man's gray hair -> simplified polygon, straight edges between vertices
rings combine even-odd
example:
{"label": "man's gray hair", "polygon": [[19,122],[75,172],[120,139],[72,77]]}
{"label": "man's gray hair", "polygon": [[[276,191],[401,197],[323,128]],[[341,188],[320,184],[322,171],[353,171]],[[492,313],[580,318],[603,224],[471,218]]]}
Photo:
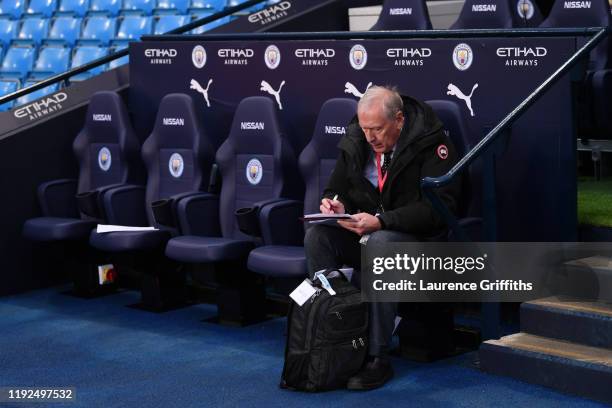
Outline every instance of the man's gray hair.
{"label": "man's gray hair", "polygon": [[403,110],[403,101],[396,87],[386,86],[372,86],[366,90],[366,91],[358,103],[358,110],[362,110],[370,108],[373,104],[382,103],[384,113],[387,118],[391,120],[395,118],[396,113]]}

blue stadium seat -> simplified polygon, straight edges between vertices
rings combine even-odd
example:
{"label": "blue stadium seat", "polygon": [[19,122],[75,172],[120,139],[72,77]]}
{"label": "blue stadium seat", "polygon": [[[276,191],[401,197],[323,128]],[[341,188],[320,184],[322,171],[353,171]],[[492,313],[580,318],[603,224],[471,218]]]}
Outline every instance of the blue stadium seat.
{"label": "blue stadium seat", "polygon": [[86,19],[82,31],[79,41],[100,43],[102,45],[109,45],[110,41],[115,37],[117,23],[116,18],[99,15],[95,15]]}
{"label": "blue stadium seat", "polygon": [[32,71],[34,78],[42,78],[68,70],[70,59],[71,49],[66,47],[48,46],[41,49]]}
{"label": "blue stadium seat", "polygon": [[[20,97],[16,101],[15,106],[19,106],[27,104],[35,100],[56,92],[59,88],[59,84],[56,83],[43,88],[29,93]],[[28,87],[38,82],[34,80],[29,80],[25,82],[23,88]]]}
{"label": "blue stadium seat", "polygon": [[122,12],[140,12],[146,15],[151,15],[155,6],[155,0],[124,0],[123,5]]}
{"label": "blue stadium seat", "polygon": [[160,15],[157,20],[154,31],[155,35],[163,34],[174,29],[187,24],[190,22],[191,17],[187,15]]}
{"label": "blue stadium seat", "polygon": [[27,8],[25,13],[29,15],[41,15],[48,18],[51,17],[56,10],[57,6],[57,0],[30,0]]}
{"label": "blue stadium seat", "polygon": [[[231,22],[231,16],[227,16],[215,20],[202,26],[196,28],[191,31],[192,34],[200,34],[222,25]],[[194,21],[202,18],[207,17],[214,13],[203,11],[198,11],[194,13]]]}
{"label": "blue stadium seat", "polygon": [[480,0],[466,0],[458,18],[449,29],[473,29],[496,28],[513,28],[516,24],[515,22],[516,18],[515,8],[516,4],[511,0],[490,0],[484,3]]}
{"label": "blue stadium seat", "polygon": [[[453,101],[443,100],[429,100],[427,102],[433,109],[436,114],[444,124],[445,131],[453,143],[457,152],[459,158],[463,157],[471,148],[469,140],[469,132],[466,125],[467,119],[464,112],[457,103]],[[457,214],[459,227],[463,230],[469,239],[474,242],[480,242],[484,239],[482,227],[482,218],[473,216],[478,210],[472,207],[476,205],[472,198],[473,197],[472,180],[480,180],[481,176],[479,175],[478,166],[471,165],[468,169],[467,173],[462,179],[462,183],[461,198],[458,202]],[[453,231],[449,231],[448,236],[448,240],[453,241],[458,240]]]}
{"label": "blue stadium seat", "polygon": [[[71,69],[81,66],[92,61],[103,57],[107,55],[108,51],[108,47],[91,46],[86,45],[82,46],[77,46],[74,50],[71,63]],[[81,81],[102,73],[106,68],[104,64],[94,68],[84,73],[77,74],[70,78],[70,82]]]}
{"label": "blue stadium seat", "polygon": [[[336,130],[346,127],[356,114],[357,101],[345,97],[327,100],[320,109],[312,138],[299,157],[299,167],[306,184],[304,202],[294,201],[279,201],[263,207],[260,212],[261,231],[264,244],[250,252],[248,259],[248,269],[263,275],[277,277],[307,277],[306,260],[303,245],[303,228],[297,219],[305,213],[319,213],[320,197],[334,168],[339,152],[337,145],[343,133]],[[337,131],[332,133],[327,130],[331,127]]]}
{"label": "blue stadium seat", "polygon": [[[19,87],[19,81],[15,79],[6,79],[2,78],[0,81],[0,95],[6,95],[10,93],[15,92]],[[14,101],[11,101],[0,105],[0,111],[5,111],[10,109],[14,106]]]}
{"label": "blue stadium seat", "polygon": [[125,42],[139,40],[142,35],[149,35],[152,31],[152,16],[126,15],[121,21],[116,38],[115,38],[114,42]]}
{"label": "blue stadium seat", "polygon": [[87,112],[84,126],[73,142],[73,150],[79,164],[79,180],[58,180],[45,183],[38,187],[38,196],[43,217],[30,219],[24,224],[23,235],[34,241],[80,240],[87,238],[92,228],[104,218],[98,213],[88,215],[80,212],[75,195],[79,193],[90,196],[94,204],[99,202],[99,195],[106,187],[121,184],[138,182],[140,176],[139,153],[139,142],[132,129],[127,110],[120,96],[114,92],[102,91],[92,96]]}
{"label": "blue stadium seat", "polygon": [[297,219],[303,214],[318,213],[323,191],[336,164],[339,152],[337,146],[343,133],[336,131],[332,133],[328,130],[331,125],[334,129],[345,128],[357,112],[357,101],[346,98],[329,99],[321,106],[312,138],[300,155],[299,160],[300,171],[306,183],[306,192],[303,203],[296,201],[279,201],[263,207],[260,213],[261,228],[264,245],[250,251],[248,264],[249,270],[266,276],[283,277],[307,277],[306,258],[302,244],[304,240],[303,228]]}
{"label": "blue stadium seat", "polygon": [[16,45],[9,48],[3,60],[0,70],[2,77],[9,77],[21,79],[25,79],[27,75],[32,69],[36,52],[36,48],[29,46],[22,46]]}
{"label": "blue stadium seat", "polygon": [[[236,210],[249,207],[256,208],[262,206],[264,201],[277,200],[282,197],[289,199],[294,199],[301,195],[301,183],[298,176],[295,157],[288,141],[283,135],[278,119],[274,102],[270,98],[257,96],[243,99],[236,110],[229,135],[217,152],[216,158],[223,180],[219,198],[208,194],[182,199],[178,204],[178,209],[180,228],[183,235],[171,239],[166,246],[166,255],[173,260],[190,263],[208,263],[232,260],[246,261],[248,254],[254,247],[254,239],[240,231],[235,215]],[[242,123],[264,124],[247,129],[243,129]],[[215,226],[214,220],[219,220],[219,227]]]}
{"label": "blue stadium seat", "polygon": [[82,20],[80,17],[64,16],[60,16],[53,20],[48,37],[44,40],[47,42],[57,42],[65,44],[71,47],[75,44],[80,35],[81,30]]}
{"label": "blue stadium seat", "polygon": [[[238,12],[238,13],[243,14],[247,14],[260,10],[266,6],[265,2],[262,2],[249,7]],[[237,5],[241,4],[245,2],[245,0],[228,0],[227,8],[228,7],[233,7]]]}
{"label": "blue stadium seat", "polygon": [[63,14],[70,14],[79,17],[84,17],[87,13],[89,9],[89,0],[60,0],[58,8],[58,13]]}
{"label": "blue stadium seat", "polygon": [[217,12],[222,10],[227,7],[227,0],[191,0],[190,9],[209,9]]}
{"label": "blue stadium seat", "polygon": [[122,5],[122,0],[90,0],[89,12],[94,13],[105,13],[111,16],[116,16],[118,15]]}
{"label": "blue stadium seat", "polygon": [[19,19],[25,11],[25,0],[2,0],[0,3],[0,16],[7,17],[14,19]]}
{"label": "blue stadium seat", "polygon": [[49,25],[49,19],[41,17],[31,17],[23,20],[17,39],[14,41],[21,43],[32,43],[37,46],[41,44],[42,39],[48,37]]}
{"label": "blue stadium seat", "polygon": [[[584,102],[579,104],[579,126],[583,132],[593,133],[594,132],[608,134],[612,131],[612,103],[610,99],[610,91],[612,87],[612,41],[609,34],[591,53],[584,88],[585,95]],[[593,0],[588,3],[589,7],[575,8],[565,8],[565,1],[556,0],[547,18],[542,23],[539,27],[609,27],[612,22],[608,0]],[[579,46],[587,39],[579,39]]]}
{"label": "blue stadium seat", "polygon": [[[109,63],[108,66],[109,69],[113,69],[125,64],[129,63],[129,55],[127,55],[120,58],[114,60]],[[111,52],[112,53],[119,51],[123,49],[127,48],[128,44],[124,43],[122,44],[116,44],[118,45],[112,47]]]}
{"label": "blue stadium seat", "polygon": [[157,7],[158,11],[173,11],[182,14],[186,14],[189,7],[189,0],[157,0]]}
{"label": "blue stadium seat", "polygon": [[0,18],[0,45],[8,47],[13,39],[15,38],[17,33],[17,28],[19,23],[18,21],[10,20],[7,18]]}
{"label": "blue stadium seat", "polygon": [[385,0],[378,20],[370,30],[374,31],[389,30],[431,30],[432,26],[425,0]]}

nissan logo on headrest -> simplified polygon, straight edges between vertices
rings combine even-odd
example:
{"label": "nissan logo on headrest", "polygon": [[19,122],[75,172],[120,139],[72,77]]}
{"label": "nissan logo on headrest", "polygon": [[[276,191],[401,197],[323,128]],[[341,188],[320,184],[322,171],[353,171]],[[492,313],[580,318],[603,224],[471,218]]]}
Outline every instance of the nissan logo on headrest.
{"label": "nissan logo on headrest", "polygon": [[184,126],[185,121],[184,120],[183,118],[163,118],[163,122],[162,120],[164,126]]}
{"label": "nissan logo on headrest", "polygon": [[264,122],[241,122],[241,130],[264,130],[265,124],[264,126]]}
{"label": "nissan logo on headrest", "polygon": [[330,126],[326,125],[325,128],[325,133],[328,134],[346,134],[346,128],[341,126]]}
{"label": "nissan logo on headrest", "polygon": [[110,122],[112,121],[112,117],[111,114],[93,114],[92,117],[93,121],[100,122]]}

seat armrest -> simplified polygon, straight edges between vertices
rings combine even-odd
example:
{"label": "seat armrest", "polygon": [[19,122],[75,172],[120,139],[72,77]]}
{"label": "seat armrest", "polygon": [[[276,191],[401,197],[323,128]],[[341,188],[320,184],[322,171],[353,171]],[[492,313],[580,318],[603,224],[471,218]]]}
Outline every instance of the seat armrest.
{"label": "seat armrest", "polygon": [[304,228],[303,223],[300,219],[303,215],[303,202],[295,200],[282,199],[267,204],[260,207],[259,215],[259,219],[261,234],[264,245],[295,245],[299,246],[303,245],[304,237]]}
{"label": "seat armrest", "polygon": [[75,197],[77,192],[77,179],[59,179],[41,184],[38,188],[37,192],[39,204],[43,215],[48,216],[75,218],[79,218],[79,213]]}
{"label": "seat armrest", "polygon": [[214,194],[201,192],[188,194],[174,202],[175,213],[177,217],[179,230],[182,235],[189,235],[210,236],[217,237],[221,236],[219,221],[219,197]]}
{"label": "seat armrest", "polygon": [[131,226],[149,226],[145,204],[145,187],[137,185],[123,185],[123,186],[112,188],[104,192],[102,196],[103,207],[107,222],[111,224]]}

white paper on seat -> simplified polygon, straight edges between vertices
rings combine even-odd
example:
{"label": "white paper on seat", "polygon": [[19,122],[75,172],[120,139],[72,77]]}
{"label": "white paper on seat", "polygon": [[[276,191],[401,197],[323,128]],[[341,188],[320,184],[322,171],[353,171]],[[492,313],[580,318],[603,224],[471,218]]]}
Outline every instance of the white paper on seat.
{"label": "white paper on seat", "polygon": [[137,231],[154,231],[158,229],[154,227],[141,227],[129,226],[115,225],[111,225],[97,224],[97,233],[119,232],[132,231],[132,232]]}

